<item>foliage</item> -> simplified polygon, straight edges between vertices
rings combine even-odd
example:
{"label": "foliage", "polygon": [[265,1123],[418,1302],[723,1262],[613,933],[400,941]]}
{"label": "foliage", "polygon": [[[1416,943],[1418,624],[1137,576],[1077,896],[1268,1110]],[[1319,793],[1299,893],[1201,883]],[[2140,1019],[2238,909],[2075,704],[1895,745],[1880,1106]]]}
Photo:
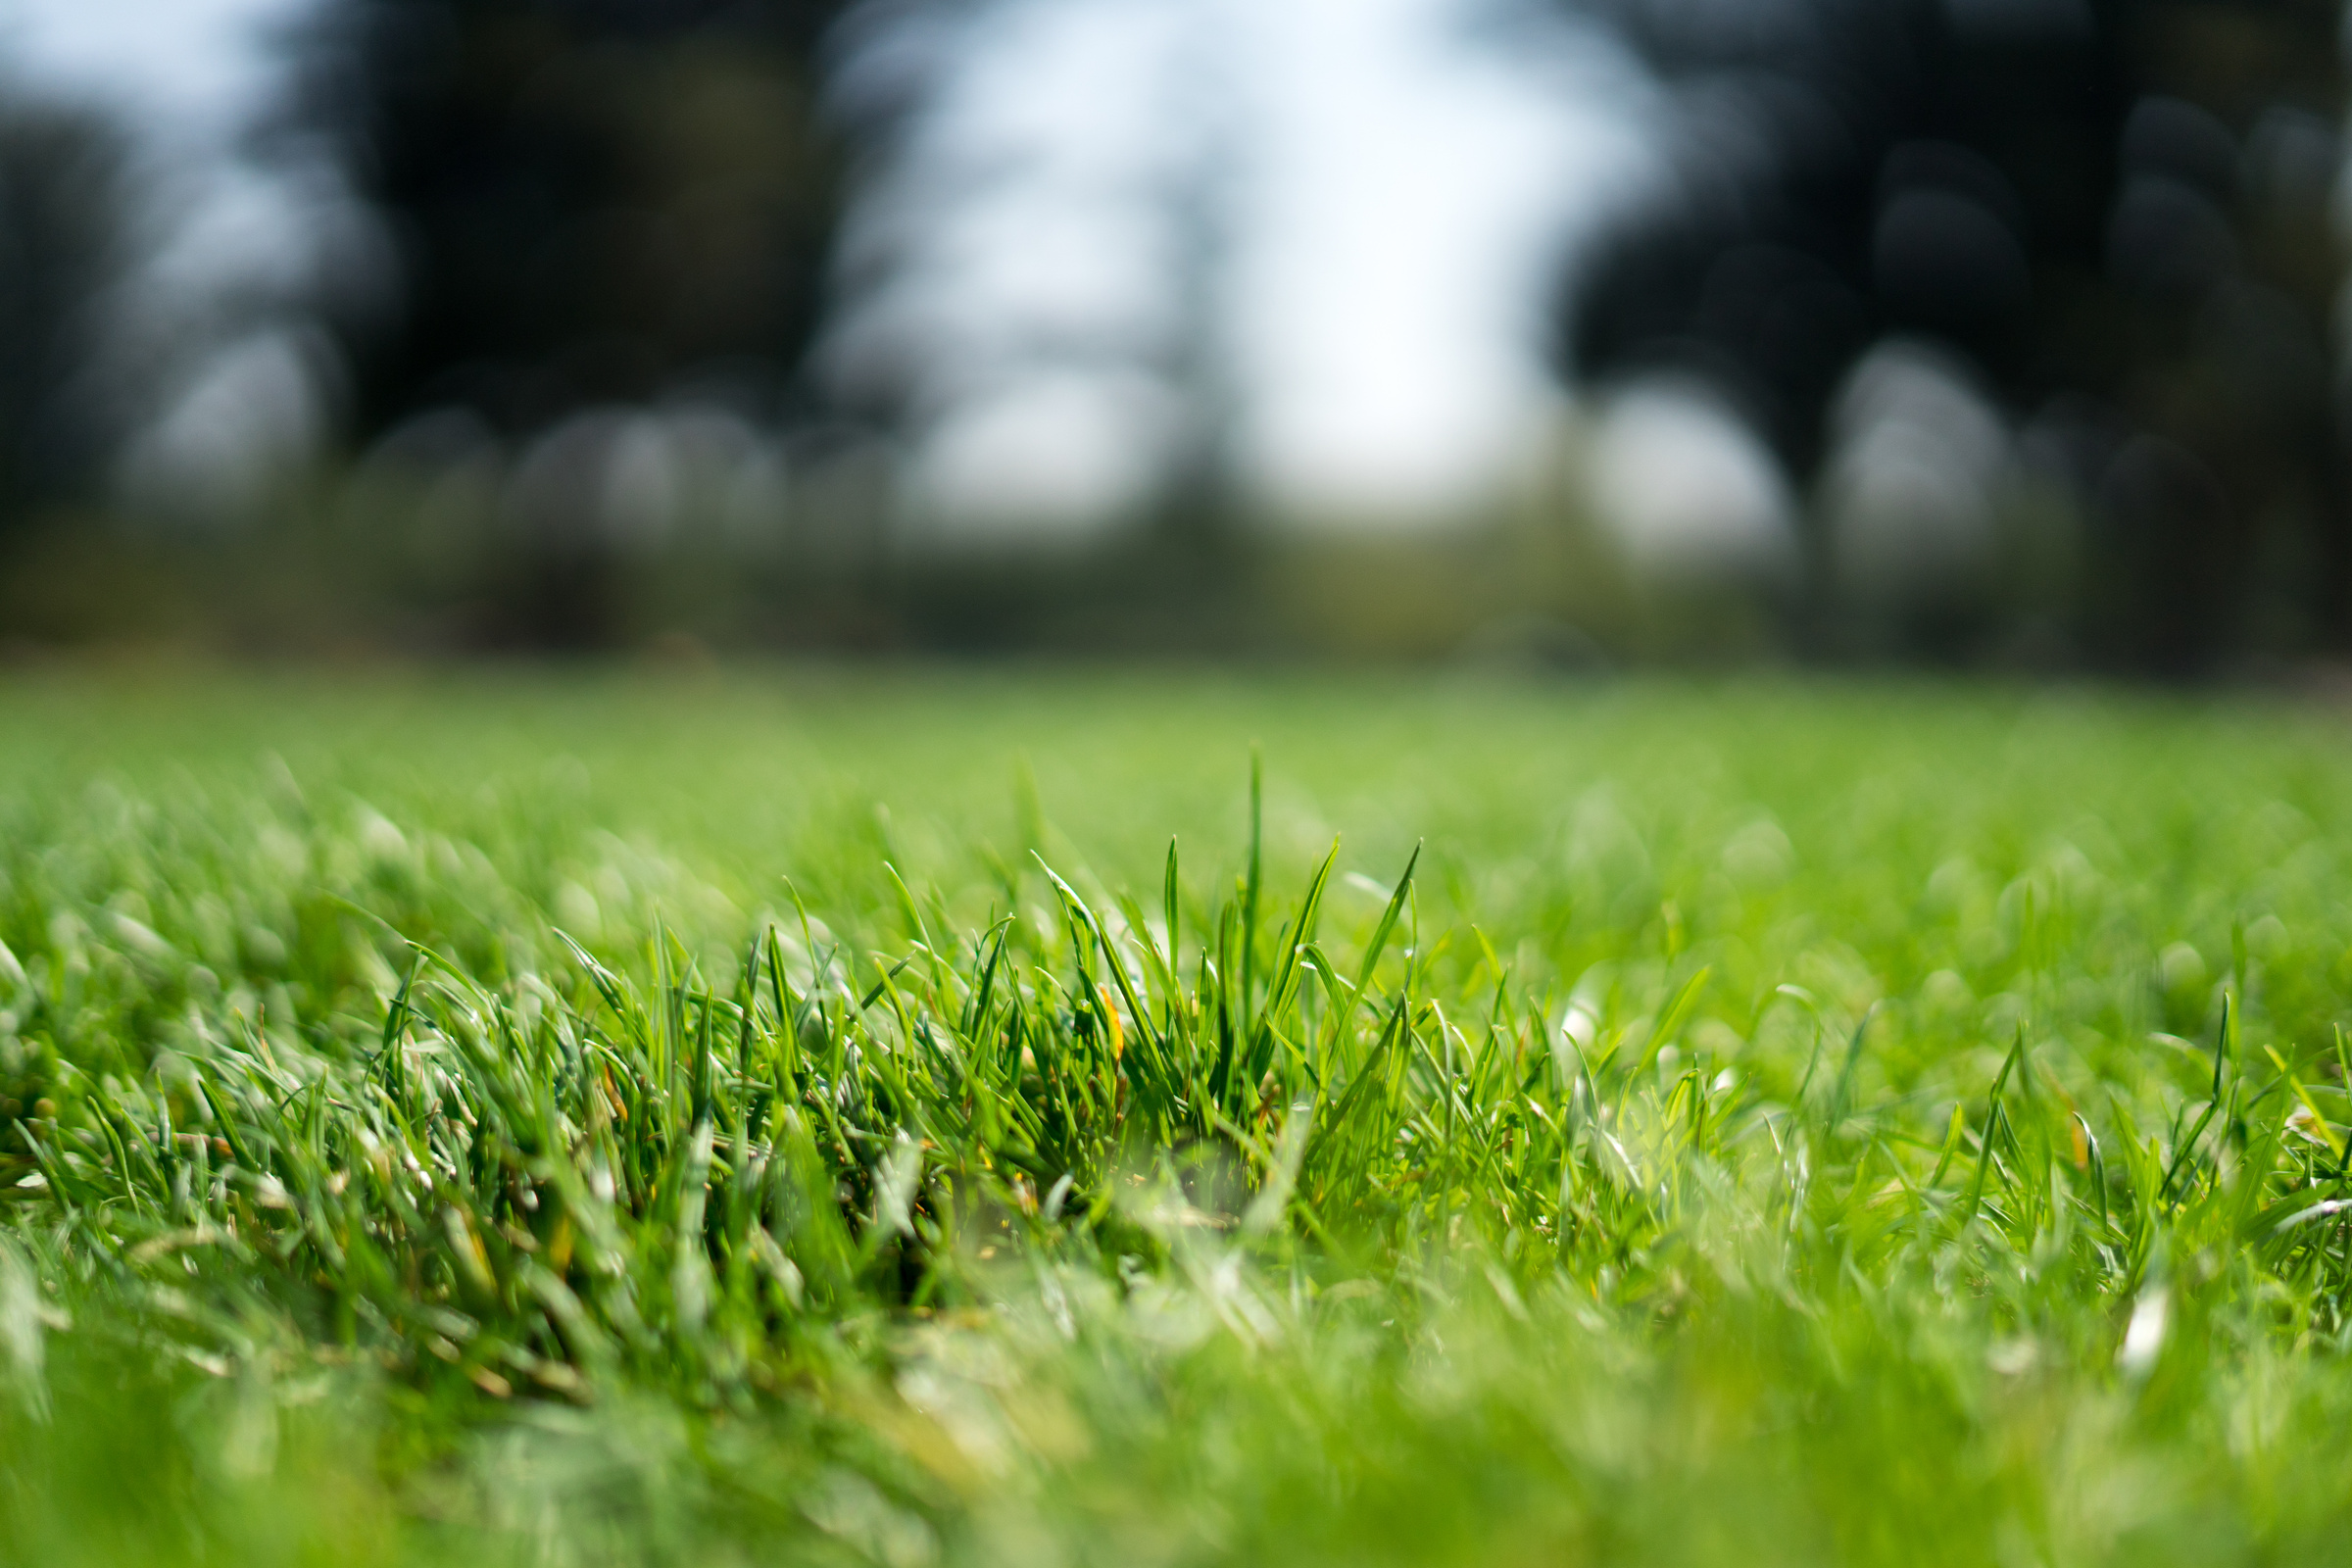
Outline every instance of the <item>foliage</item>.
{"label": "foliage", "polygon": [[[2026,432],[2028,464],[2070,497],[2081,526],[2032,514],[2007,576],[2035,557],[2065,562],[2064,629],[2086,662],[2177,674],[2245,652],[2275,656],[2341,642],[2348,622],[2342,508],[2329,475],[2338,460],[2326,324],[2343,266],[2331,220],[2334,122],[2344,96],[2337,8],[2305,0],[2267,0],[2222,8],[2181,0],[1975,10],[1913,0],[1806,0],[1740,28],[1687,7],[1614,0],[1602,8],[1662,74],[1702,93],[1670,180],[1598,238],[1562,296],[1560,347],[1581,376],[1608,380],[1667,369],[1713,386],[1804,481],[1819,474],[1840,421],[1839,388],[1861,355],[1891,338],[1937,346]],[[1989,622],[2025,618],[2020,584],[1923,569],[1910,603],[1838,604],[1856,590],[1819,572],[1807,635],[1818,646],[1886,645],[1957,653]]]}
{"label": "foliage", "polygon": [[141,237],[144,189],[122,129],[101,109],[45,94],[6,74],[0,77],[0,540],[10,541],[44,510],[90,504],[112,448],[133,413],[134,393],[110,359],[110,313],[121,309]]}
{"label": "foliage", "polygon": [[698,376],[730,375],[770,398],[789,385],[813,331],[838,207],[840,151],[818,114],[818,49],[845,6],[832,0],[650,5],[627,0],[338,0],[298,32],[295,83],[268,137],[328,146],[394,234],[401,272],[397,328],[350,315],[335,322],[354,358],[357,421],[366,434],[446,405],[469,407],[509,433],[528,432],[598,402],[645,400]]}

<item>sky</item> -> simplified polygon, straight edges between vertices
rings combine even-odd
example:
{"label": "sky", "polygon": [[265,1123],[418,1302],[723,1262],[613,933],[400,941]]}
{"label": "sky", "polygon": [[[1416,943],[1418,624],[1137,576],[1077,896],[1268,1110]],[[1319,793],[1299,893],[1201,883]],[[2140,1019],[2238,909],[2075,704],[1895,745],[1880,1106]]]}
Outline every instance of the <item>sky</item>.
{"label": "sky", "polygon": [[1216,444],[1232,466],[1302,518],[1413,526],[1480,490],[1557,421],[1558,394],[1542,357],[1564,251],[1614,202],[1656,172],[1643,135],[1655,112],[1635,70],[1599,37],[1553,24],[1495,41],[1470,31],[1466,0],[1006,0],[957,50],[964,64],[907,146],[865,218],[893,279],[843,324],[843,357],[904,364],[903,343],[923,345],[917,406],[930,423],[925,476],[953,520],[981,529],[1064,515],[1074,525],[1140,489],[1191,440],[1183,389],[1209,386],[1232,405]]}
{"label": "sky", "polygon": [[253,105],[270,80],[266,51],[260,46],[264,29],[294,11],[296,0],[0,0],[0,36],[16,57],[41,74],[100,92],[124,104],[153,123],[179,134],[211,138],[224,135]]}
{"label": "sky", "polygon": [[[1232,416],[1215,440],[1246,479],[1305,514],[1411,521],[1475,494],[1557,418],[1558,396],[1542,361],[1545,312],[1573,239],[1646,176],[1649,108],[1637,74],[1597,36],[1555,26],[1497,45],[1464,34],[1473,0],[1008,0],[974,37],[928,128],[900,160],[897,212],[876,203],[898,258],[890,286],[845,320],[838,360],[855,368],[858,342],[904,335],[925,360],[919,470],[952,514],[1082,520],[1138,496],[1199,431],[1185,424],[1180,388],[1208,378],[1227,392]],[[0,38],[24,69],[115,99],[198,175],[186,245],[195,275],[277,266],[307,199],[232,163],[228,145],[271,81],[264,35],[303,0],[0,0]],[[957,171],[993,160],[1026,172],[975,198]],[[1205,294],[1186,270],[1207,235],[1218,261]]]}
{"label": "sky", "polygon": [[1351,518],[1387,508],[1401,518],[1438,506],[1505,466],[1554,405],[1553,379],[1543,359],[1565,248],[1651,170],[1642,134],[1648,110],[1624,60],[1591,34],[1544,34],[1533,49],[1489,47],[1450,34],[1461,25],[1458,0],[1293,0],[1231,9],[1257,35],[1240,40],[1248,93],[1267,126],[1265,162],[1250,195],[1234,301],[1242,379],[1260,393],[1239,454],[1282,492],[1340,503]]}

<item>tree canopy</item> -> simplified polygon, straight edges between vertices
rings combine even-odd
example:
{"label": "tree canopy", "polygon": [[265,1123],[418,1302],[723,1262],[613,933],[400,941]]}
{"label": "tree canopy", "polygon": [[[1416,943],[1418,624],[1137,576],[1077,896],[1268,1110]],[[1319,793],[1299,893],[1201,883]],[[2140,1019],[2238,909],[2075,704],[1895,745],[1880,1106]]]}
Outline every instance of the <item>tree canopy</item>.
{"label": "tree canopy", "polygon": [[820,110],[820,51],[848,0],[335,0],[298,35],[296,85],[271,133],[321,139],[389,226],[400,265],[401,296],[391,319],[338,321],[355,373],[355,414],[363,433],[441,404],[469,405],[508,432],[532,429],[595,402],[646,399],[694,380],[722,379],[737,396],[787,400],[817,322],[843,189],[843,154]]}

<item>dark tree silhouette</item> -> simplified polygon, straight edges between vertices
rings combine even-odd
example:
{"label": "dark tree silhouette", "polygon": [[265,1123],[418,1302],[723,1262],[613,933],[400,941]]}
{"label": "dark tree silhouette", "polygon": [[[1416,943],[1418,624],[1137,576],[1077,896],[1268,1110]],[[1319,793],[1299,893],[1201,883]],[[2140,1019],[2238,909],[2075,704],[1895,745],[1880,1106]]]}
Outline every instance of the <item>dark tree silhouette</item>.
{"label": "dark tree silhouette", "polygon": [[23,530],[48,508],[89,499],[120,435],[124,412],[103,372],[103,336],[107,315],[136,259],[137,182],[127,138],[110,119],[94,110],[42,98],[0,76],[0,538]]}
{"label": "dark tree silhouette", "polygon": [[843,183],[843,153],[819,113],[820,50],[848,0],[332,0],[297,36],[297,86],[270,136],[322,138],[358,191],[389,223],[401,267],[399,303],[386,318],[339,321],[355,373],[356,419],[365,434],[435,405],[467,404],[510,432],[531,430],[590,403],[646,398],[713,373],[778,398],[788,396],[815,326]]}
{"label": "dark tree silhouette", "polygon": [[2328,220],[2342,88],[2337,7],[2328,0],[1615,0],[1611,14],[1692,108],[1679,181],[1584,259],[1563,309],[1562,356],[1589,379],[1664,367],[1705,374],[1743,407],[1800,479],[1822,459],[1827,402],[1854,359],[1889,332],[1936,340],[1972,360],[2015,415],[2071,405],[2076,476],[2092,522],[2078,631],[2091,652],[2147,667],[2189,669],[2249,639],[2352,641],[2352,564],[2325,323],[2341,271]]}
{"label": "dark tree silhouette", "polygon": [[[388,229],[397,263],[397,296],[388,309],[322,308],[350,365],[354,433],[364,441],[430,411],[468,408],[510,440],[527,441],[591,409],[700,389],[760,419],[784,423],[809,412],[802,369],[818,323],[846,179],[846,154],[820,103],[828,36],[853,0],[328,0],[294,35],[293,90],[259,138],[309,156],[323,148]],[[576,504],[512,508],[490,544],[494,560],[478,636],[551,648],[607,644],[625,635],[626,566],[596,517],[598,442],[565,440]]]}

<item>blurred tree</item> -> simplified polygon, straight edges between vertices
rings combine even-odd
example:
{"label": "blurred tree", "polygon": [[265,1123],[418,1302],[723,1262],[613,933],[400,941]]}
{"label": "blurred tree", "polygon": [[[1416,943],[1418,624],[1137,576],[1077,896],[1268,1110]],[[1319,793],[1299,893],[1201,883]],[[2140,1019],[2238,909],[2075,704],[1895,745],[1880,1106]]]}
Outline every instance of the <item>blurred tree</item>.
{"label": "blurred tree", "polygon": [[1610,16],[1682,95],[1680,177],[1584,259],[1563,308],[1562,353],[1586,378],[1670,368],[1703,374],[1740,404],[1801,480],[1822,463],[1831,398],[1859,356],[1890,334],[1929,339],[1973,361],[2012,415],[2051,425],[2090,520],[2076,628],[2088,653],[2148,667],[2190,669],[2232,648],[2352,643],[2352,557],[2326,324],[2342,269],[2329,222],[2343,84],[2334,0],[1585,0]]}
{"label": "blurred tree", "polygon": [[105,373],[105,331],[109,312],[136,260],[137,180],[128,137],[97,110],[45,99],[0,76],[0,540],[25,530],[46,509],[89,499],[113,451],[124,414]]}
{"label": "blurred tree", "polygon": [[356,189],[389,223],[401,268],[399,308],[386,318],[338,321],[355,373],[355,414],[365,434],[435,406],[469,405],[510,434],[538,428],[588,404],[644,399],[712,375],[770,400],[788,397],[816,323],[843,183],[843,153],[819,115],[820,49],[850,0],[330,0],[298,35],[297,86],[271,136],[323,138]]}
{"label": "blurred tree", "polygon": [[[591,409],[699,390],[762,422],[807,413],[802,366],[816,330],[845,185],[845,151],[820,110],[825,41],[853,0],[329,0],[295,35],[294,89],[264,136],[307,151],[322,145],[388,227],[398,266],[398,297],[391,310],[327,312],[351,368],[352,414],[363,440],[434,410],[470,409],[508,439],[527,439]],[[512,517],[488,636],[544,645],[601,644],[617,636],[623,570],[590,505]]]}

